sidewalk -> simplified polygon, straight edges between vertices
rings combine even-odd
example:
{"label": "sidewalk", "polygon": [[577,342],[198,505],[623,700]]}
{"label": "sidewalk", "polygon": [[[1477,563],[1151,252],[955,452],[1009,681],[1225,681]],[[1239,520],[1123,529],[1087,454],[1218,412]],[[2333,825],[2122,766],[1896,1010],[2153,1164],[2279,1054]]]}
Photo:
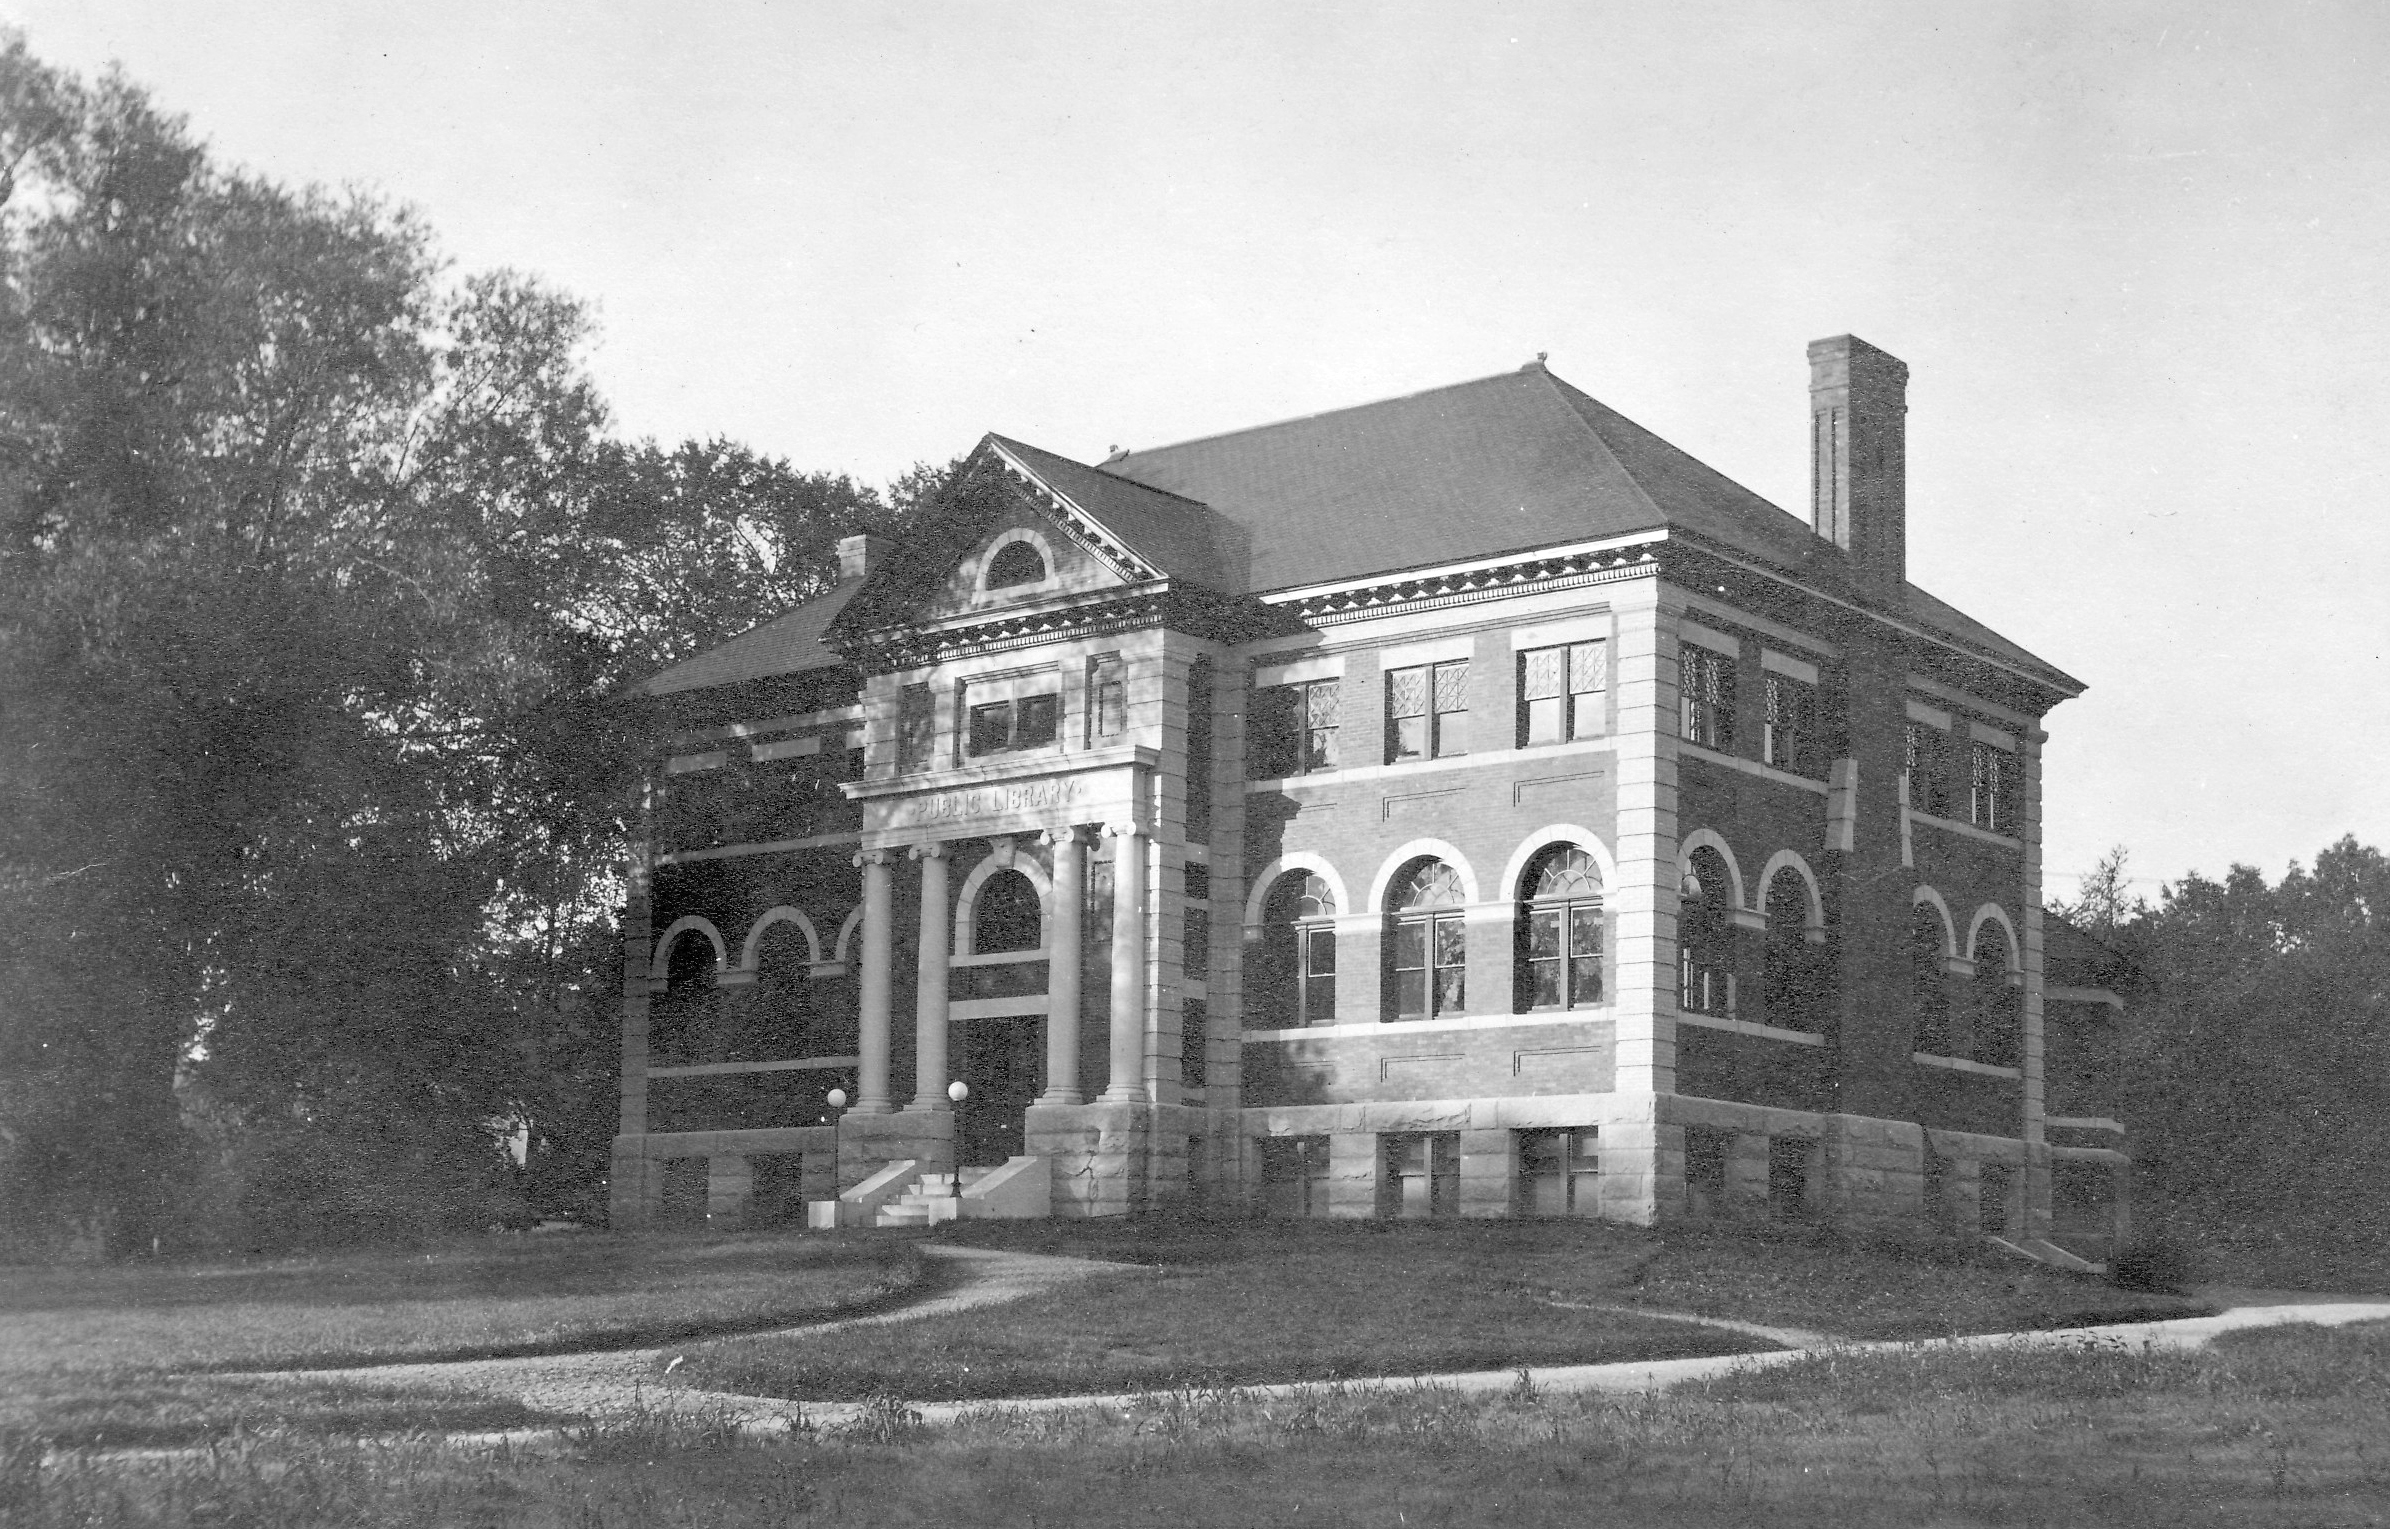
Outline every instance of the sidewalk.
{"label": "sidewalk", "polygon": [[[2390,1300],[2309,1302],[2232,1308],[2212,1316],[2052,1330],[1972,1335],[1944,1339],[1859,1342],[1821,1341],[1803,1346],[1742,1354],[1653,1361],[1505,1369],[1412,1376],[1391,1376],[1236,1387],[1235,1394],[1256,1400],[1312,1394],[1331,1386],[1350,1392],[1431,1387],[1467,1394],[1487,1394],[1527,1384],[1544,1392],[1659,1392],[1684,1383],[1742,1370],[1769,1367],[1825,1351],[1852,1353],[1958,1347],[2078,1348],[2114,1342],[2129,1348],[2196,1349],[2226,1331],[2303,1322],[2331,1326],[2390,1318]],[[675,1405],[720,1406],[739,1413],[751,1430],[771,1431],[801,1417],[814,1427],[836,1428],[863,1413],[866,1403],[802,1402],[718,1393],[682,1392],[675,1395]],[[907,1405],[927,1424],[949,1423],[962,1416],[996,1411],[1039,1412],[1088,1408],[1131,1410],[1144,1400],[1139,1392],[958,1402],[915,1402]]]}

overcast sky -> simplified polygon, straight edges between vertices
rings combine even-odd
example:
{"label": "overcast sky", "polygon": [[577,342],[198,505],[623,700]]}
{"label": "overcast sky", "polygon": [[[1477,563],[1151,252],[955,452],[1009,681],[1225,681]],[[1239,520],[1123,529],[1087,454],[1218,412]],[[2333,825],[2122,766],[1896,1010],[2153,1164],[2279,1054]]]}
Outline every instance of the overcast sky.
{"label": "overcast sky", "polygon": [[1852,331],[1910,363],[1910,576],[2089,684],[2049,717],[2046,858],[2053,893],[2120,841],[2145,883],[2246,860],[2274,875],[2346,832],[2390,846],[2390,364],[2390,7],[2378,4],[1042,4],[222,3],[218,0],[0,0],[45,60],[88,73],[114,59],[233,161],[286,181],[363,182],[424,210],[461,269],[518,266],[596,302],[604,323],[593,365],[627,435],[720,435],[877,482],[999,430],[1083,460],[1507,370],[1546,350],[1553,371],[1781,505],[1806,506],[1806,341]]}

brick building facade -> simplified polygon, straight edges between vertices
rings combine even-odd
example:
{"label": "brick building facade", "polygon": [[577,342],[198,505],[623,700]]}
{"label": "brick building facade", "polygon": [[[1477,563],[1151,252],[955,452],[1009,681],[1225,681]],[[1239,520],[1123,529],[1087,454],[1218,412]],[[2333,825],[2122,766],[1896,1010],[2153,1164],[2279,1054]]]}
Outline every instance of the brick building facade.
{"label": "brick building facade", "polygon": [[1809,521],[1770,505],[1551,375],[1543,365],[1388,402],[1084,464],[990,435],[949,515],[898,546],[850,538],[837,588],[637,687],[665,734],[626,920],[622,1108],[611,1192],[617,1225],[683,1214],[762,1218],[843,1193],[865,1213],[915,1176],[989,1167],[1053,1215],[1117,1214],[1180,1198],[1305,1216],[1579,1214],[1642,1222],[1687,1213],[1929,1218],[2064,1257],[2046,1238],[2101,1242],[2124,1216],[2125,1144],[2108,1099],[2116,1006],[2101,949],[2040,910],[2041,718],[2081,685],[1906,580],[1903,364],[1846,336],[1810,347],[1814,488]]}

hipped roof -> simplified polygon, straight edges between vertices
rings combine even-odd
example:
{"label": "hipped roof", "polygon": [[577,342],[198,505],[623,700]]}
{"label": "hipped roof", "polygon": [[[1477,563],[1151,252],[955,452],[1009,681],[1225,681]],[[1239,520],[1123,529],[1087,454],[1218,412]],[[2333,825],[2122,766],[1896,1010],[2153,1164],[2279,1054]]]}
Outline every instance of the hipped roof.
{"label": "hipped roof", "polygon": [[[1165,577],[1229,594],[1264,594],[1390,575],[1555,546],[1673,529],[1772,567],[1825,595],[1852,597],[1844,556],[1800,518],[1774,505],[1551,374],[1539,361],[1522,369],[1370,404],[1122,455],[1095,467],[1002,436],[987,436],[981,451],[999,450]],[[821,639],[864,581],[851,581],[643,684],[636,693],[662,694],[839,662]],[[2068,694],[2082,687],[2062,671],[1910,583],[1895,616],[2025,670]]]}

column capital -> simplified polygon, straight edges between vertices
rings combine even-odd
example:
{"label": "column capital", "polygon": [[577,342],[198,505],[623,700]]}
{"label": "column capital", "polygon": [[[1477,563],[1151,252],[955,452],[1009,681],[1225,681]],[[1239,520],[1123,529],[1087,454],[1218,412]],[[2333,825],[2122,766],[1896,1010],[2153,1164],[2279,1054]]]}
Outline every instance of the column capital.
{"label": "column capital", "polygon": [[1105,837],[1114,838],[1127,838],[1145,834],[1146,830],[1132,819],[1127,821],[1108,822],[1102,825],[1102,832]]}
{"label": "column capital", "polygon": [[852,858],[852,865],[858,869],[873,865],[884,866],[892,865],[896,858],[895,852],[889,848],[862,850]]}
{"label": "column capital", "polygon": [[908,858],[916,861],[945,859],[948,855],[948,845],[942,841],[929,841],[909,846],[906,852]]}
{"label": "column capital", "polygon": [[1042,830],[1038,836],[1039,842],[1050,846],[1071,842],[1081,842],[1080,837],[1083,830],[1081,825],[1074,824]]}

